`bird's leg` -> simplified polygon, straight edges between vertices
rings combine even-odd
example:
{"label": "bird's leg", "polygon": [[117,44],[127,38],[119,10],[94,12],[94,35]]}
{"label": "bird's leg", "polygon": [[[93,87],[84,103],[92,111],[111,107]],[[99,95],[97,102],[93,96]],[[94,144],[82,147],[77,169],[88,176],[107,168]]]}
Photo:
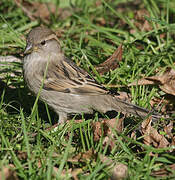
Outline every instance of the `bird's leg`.
{"label": "bird's leg", "polygon": [[59,113],[59,123],[61,124],[66,122],[67,120],[67,113],[63,112],[59,112],[58,115]]}

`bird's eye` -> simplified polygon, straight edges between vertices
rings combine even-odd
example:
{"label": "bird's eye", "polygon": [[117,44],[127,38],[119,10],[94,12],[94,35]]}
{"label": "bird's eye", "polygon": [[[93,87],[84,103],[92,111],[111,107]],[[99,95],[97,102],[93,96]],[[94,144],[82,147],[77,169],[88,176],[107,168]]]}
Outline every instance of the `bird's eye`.
{"label": "bird's eye", "polygon": [[41,43],[42,46],[45,45],[46,41],[44,39]]}

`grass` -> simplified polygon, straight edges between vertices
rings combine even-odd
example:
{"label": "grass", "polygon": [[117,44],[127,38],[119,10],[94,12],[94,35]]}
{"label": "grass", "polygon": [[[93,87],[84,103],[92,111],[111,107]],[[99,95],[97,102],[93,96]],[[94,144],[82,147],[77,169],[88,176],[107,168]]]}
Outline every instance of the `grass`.
{"label": "grass", "polygon": [[[46,104],[39,102],[30,92],[25,85],[21,71],[22,66],[21,63],[12,63],[11,65],[7,64],[0,66],[0,71],[5,73],[0,88],[1,95],[0,108],[0,166],[2,174],[4,168],[13,165],[13,170],[20,179],[62,179],[69,179],[73,177],[73,173],[78,175],[78,179],[108,179],[111,175],[111,170],[116,162],[120,162],[128,166],[128,179],[157,179],[151,173],[163,167],[174,164],[175,160],[173,153],[170,153],[171,147],[157,149],[142,143],[143,136],[139,136],[135,139],[128,137],[134,125],[129,123],[122,133],[118,134],[115,129],[113,132],[115,141],[112,150],[110,144],[103,144],[104,136],[102,135],[98,142],[94,141],[93,127],[91,123],[100,121],[98,113],[95,113],[93,117],[85,120],[84,115],[82,115],[83,122],[77,124],[74,119],[52,131],[44,130],[57,122],[58,118],[56,114],[49,109]],[[116,88],[115,91],[124,91],[130,94],[133,103],[146,108],[151,109],[150,103],[151,99],[156,98],[162,99],[165,93],[156,86],[137,86],[127,87],[128,84],[143,77],[151,76],[155,75],[158,70],[163,72],[168,67],[174,68],[174,60],[175,50],[173,32],[175,26],[173,20],[175,14],[173,1],[164,2],[160,0],[145,0],[139,5],[138,10],[143,7],[150,13],[150,17],[147,16],[143,17],[151,23],[151,31],[142,31],[135,25],[134,20],[135,16],[132,7],[128,6],[121,12],[117,8],[121,2],[126,3],[124,0],[112,1],[101,0],[98,6],[94,0],[77,0],[73,1],[73,8],[66,2],[60,1],[60,4],[53,0],[56,6],[70,8],[70,16],[63,18],[54,14],[50,13],[50,20],[47,26],[53,30],[61,34],[60,41],[65,54],[94,77],[97,81],[106,86],[113,85],[122,85],[122,87]],[[38,25],[43,22],[38,19],[31,21],[13,1],[7,0],[1,0],[0,5],[0,54],[5,56],[10,55],[20,57],[25,47],[25,36],[29,29]],[[119,67],[101,76],[96,70],[95,66],[105,61],[115,50],[122,42],[123,46],[123,60],[119,63]],[[112,160],[112,164],[108,165],[101,160],[100,155],[107,157],[108,161]],[[91,150],[93,151],[86,158],[78,159],[77,155],[85,154]],[[129,117],[128,122],[139,121],[134,117]],[[19,70],[20,72],[12,76],[11,73]],[[35,137],[30,136],[33,133],[38,133]],[[156,154],[151,158],[150,153]],[[173,172],[171,178],[175,177]],[[135,33],[130,33],[132,29]],[[171,177],[161,177],[166,179]],[[160,36],[165,35],[164,39]]]}

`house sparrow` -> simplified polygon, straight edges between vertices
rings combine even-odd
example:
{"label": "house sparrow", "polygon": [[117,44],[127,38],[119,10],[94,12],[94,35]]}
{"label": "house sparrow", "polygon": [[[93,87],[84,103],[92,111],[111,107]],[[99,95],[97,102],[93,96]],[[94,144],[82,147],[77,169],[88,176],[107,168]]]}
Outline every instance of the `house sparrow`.
{"label": "house sparrow", "polygon": [[[73,62],[67,58],[61,50],[59,41],[54,33],[50,30],[45,27],[36,27],[30,31],[27,37],[27,43],[26,48],[24,53],[25,55],[23,65],[24,77],[30,90],[36,95],[38,94],[41,88],[40,99],[46,102],[49,106],[53,108],[55,112],[59,115],[59,123],[66,122],[68,114],[83,113],[93,113],[94,110],[104,113],[108,111],[114,110],[120,112],[133,114],[138,116],[142,118],[146,117],[150,111],[132,104],[124,101],[118,98],[112,94],[94,79],[84,70],[79,67]],[[156,114],[151,117],[157,119],[158,117]]]}

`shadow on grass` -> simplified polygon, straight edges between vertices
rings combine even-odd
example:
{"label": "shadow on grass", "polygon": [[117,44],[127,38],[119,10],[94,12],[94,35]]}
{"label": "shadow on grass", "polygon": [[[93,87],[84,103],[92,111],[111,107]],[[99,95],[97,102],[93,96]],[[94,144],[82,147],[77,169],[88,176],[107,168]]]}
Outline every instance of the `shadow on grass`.
{"label": "shadow on grass", "polygon": [[[12,88],[8,86],[4,82],[0,80],[0,93],[2,96],[4,90],[5,92],[3,99],[3,103],[6,107],[6,112],[9,114],[19,114],[21,108],[22,108],[24,113],[26,116],[26,117],[30,116],[34,102],[35,102],[36,97],[30,93],[30,92],[27,87],[24,86],[24,88],[17,87],[17,86]],[[49,122],[48,116],[46,110],[45,104],[43,102],[39,101],[38,102],[38,110],[39,116],[43,121],[48,122]],[[49,112],[51,119],[52,122],[55,123],[57,122],[58,118],[55,112],[50,109],[49,108]]]}

